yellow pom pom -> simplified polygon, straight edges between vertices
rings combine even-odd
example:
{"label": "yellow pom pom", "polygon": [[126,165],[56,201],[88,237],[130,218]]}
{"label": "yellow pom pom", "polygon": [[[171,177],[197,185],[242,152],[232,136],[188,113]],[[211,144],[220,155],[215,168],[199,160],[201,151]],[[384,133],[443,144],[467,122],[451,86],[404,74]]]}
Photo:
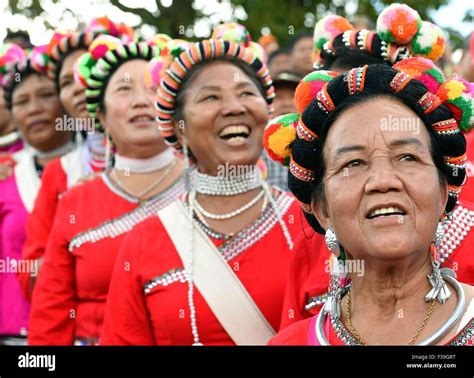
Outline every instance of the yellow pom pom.
{"label": "yellow pom pom", "polygon": [[289,152],[288,146],[291,142],[295,140],[296,136],[296,129],[289,127],[284,127],[275,132],[272,136],[269,137],[269,144],[274,152],[278,155],[284,157],[289,156]]}

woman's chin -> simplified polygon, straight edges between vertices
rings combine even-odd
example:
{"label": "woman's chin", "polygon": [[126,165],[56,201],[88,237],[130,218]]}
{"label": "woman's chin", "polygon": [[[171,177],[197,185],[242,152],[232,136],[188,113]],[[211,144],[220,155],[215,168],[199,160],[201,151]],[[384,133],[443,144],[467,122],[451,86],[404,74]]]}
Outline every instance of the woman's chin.
{"label": "woman's chin", "polygon": [[140,146],[156,145],[158,143],[164,143],[164,139],[161,136],[161,134],[156,132],[156,130],[142,130],[131,134],[125,143]]}
{"label": "woman's chin", "polygon": [[225,166],[252,166],[256,165],[262,151],[255,148],[248,148],[244,150],[230,151],[223,151],[220,153],[218,153],[221,164]]}
{"label": "woman's chin", "polygon": [[373,243],[367,247],[368,255],[371,258],[382,260],[396,260],[404,258],[410,256],[414,251],[414,243],[408,242],[409,241],[404,242],[400,241],[403,239],[394,240],[396,239],[387,239],[379,239],[377,242]]}

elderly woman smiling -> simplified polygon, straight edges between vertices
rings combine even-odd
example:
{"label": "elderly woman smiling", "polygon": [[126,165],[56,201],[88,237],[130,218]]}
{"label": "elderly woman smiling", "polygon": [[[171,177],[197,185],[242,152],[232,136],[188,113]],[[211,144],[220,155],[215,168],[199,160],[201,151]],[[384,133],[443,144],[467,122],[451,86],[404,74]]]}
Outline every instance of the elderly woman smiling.
{"label": "elderly woman smiling", "polygon": [[[453,271],[439,268],[436,251],[437,223],[451,212],[464,179],[465,140],[458,127],[458,121],[443,102],[443,92],[438,91],[439,97],[428,91],[422,83],[403,72],[380,65],[373,65],[354,69],[330,81],[306,108],[296,128],[298,137],[291,147],[290,188],[302,203],[308,219],[317,232],[325,233],[327,246],[334,254],[328,300],[318,315],[286,328],[270,341],[270,345],[298,344],[321,345],[353,345],[472,344],[474,304],[474,288],[457,282]],[[384,125],[387,119],[407,120],[404,127]]]}

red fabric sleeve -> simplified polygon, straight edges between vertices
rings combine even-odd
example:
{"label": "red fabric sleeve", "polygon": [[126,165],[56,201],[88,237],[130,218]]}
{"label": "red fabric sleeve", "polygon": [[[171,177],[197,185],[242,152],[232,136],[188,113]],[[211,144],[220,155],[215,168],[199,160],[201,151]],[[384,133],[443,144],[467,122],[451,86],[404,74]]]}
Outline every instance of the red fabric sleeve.
{"label": "red fabric sleeve", "polygon": [[291,260],[289,272],[287,280],[281,316],[280,329],[281,330],[298,321],[305,319],[310,315],[307,311],[303,311],[306,303],[305,298],[302,294],[302,288],[308,277],[309,270],[308,255],[306,240],[304,233],[299,236],[299,237],[295,243],[294,250]]}
{"label": "red fabric sleeve", "polygon": [[108,295],[104,322],[100,339],[100,345],[156,345],[145,302],[142,283],[137,272],[140,265],[139,259],[140,251],[145,246],[142,246],[141,227],[139,225],[127,235],[121,246],[115,265],[112,277]]}
{"label": "red fabric sleeve", "polygon": [[77,306],[75,276],[75,258],[68,250],[68,240],[65,234],[66,225],[69,221],[69,208],[66,196],[59,204],[51,233],[43,259],[44,259],[32,298],[28,341],[30,345],[70,345],[74,344],[75,326],[75,316]]}
{"label": "red fabric sleeve", "polygon": [[[42,175],[42,182],[41,187],[35,202],[34,208],[28,219],[26,233],[27,237],[22,252],[22,260],[37,260],[43,256],[54,219],[60,195],[66,191],[67,187],[67,177],[62,167],[59,159],[55,159],[46,166]],[[21,289],[28,300],[31,300],[34,283],[34,278],[27,273],[18,273],[18,277]]]}
{"label": "red fabric sleeve", "polygon": [[308,339],[309,327],[311,323],[312,318],[309,318],[302,321],[300,321],[286,328],[270,339],[267,344],[269,346],[308,346]]}
{"label": "red fabric sleeve", "polygon": [[306,310],[305,307],[311,297],[322,295],[327,293],[329,281],[328,263],[330,254],[325,244],[324,237],[310,228],[306,228],[295,243],[294,253],[290,263],[290,269],[287,281],[280,325],[281,330],[294,323],[315,315],[313,313]]}

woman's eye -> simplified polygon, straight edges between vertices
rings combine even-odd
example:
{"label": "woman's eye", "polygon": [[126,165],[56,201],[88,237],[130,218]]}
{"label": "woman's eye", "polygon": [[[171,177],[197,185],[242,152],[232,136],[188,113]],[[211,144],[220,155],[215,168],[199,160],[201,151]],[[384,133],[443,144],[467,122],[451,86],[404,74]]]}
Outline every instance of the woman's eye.
{"label": "woman's eye", "polygon": [[117,90],[122,92],[130,90],[130,87],[128,86],[119,86]]}
{"label": "woman's eye", "polygon": [[54,92],[43,92],[45,93],[41,93],[40,96],[46,98],[48,98],[56,95],[56,93]]}
{"label": "woman's eye", "polygon": [[362,163],[362,161],[358,159],[354,159],[356,160],[352,160],[345,165],[344,168],[348,168],[357,167],[361,165]]}
{"label": "woman's eye", "polygon": [[404,161],[417,161],[416,157],[414,155],[408,154],[404,154],[403,156],[402,154],[401,160]]}
{"label": "woman's eye", "polygon": [[213,101],[218,99],[216,95],[210,95],[203,97],[202,101]]}
{"label": "woman's eye", "polygon": [[241,96],[252,96],[255,94],[252,92],[247,91],[242,93],[241,92]]}
{"label": "woman's eye", "polygon": [[71,81],[65,81],[61,83],[60,88],[62,89],[68,86],[73,82]]}

